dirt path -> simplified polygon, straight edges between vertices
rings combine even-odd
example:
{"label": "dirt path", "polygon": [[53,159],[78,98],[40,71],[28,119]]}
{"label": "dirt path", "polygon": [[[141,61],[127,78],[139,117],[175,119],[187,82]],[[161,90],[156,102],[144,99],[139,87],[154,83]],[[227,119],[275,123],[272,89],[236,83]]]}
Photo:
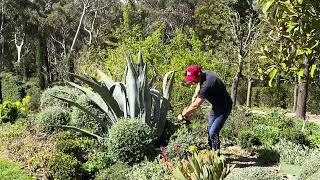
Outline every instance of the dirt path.
{"label": "dirt path", "polygon": [[[268,180],[271,178],[278,177],[275,179],[285,180],[290,179],[288,180],[293,180],[289,175],[283,174],[279,171],[279,166],[276,164],[267,164],[260,159],[248,152],[244,150],[237,146],[232,146],[228,147],[222,148],[221,153],[224,157],[225,156],[228,163],[231,164],[235,165],[235,167],[227,177],[226,180],[232,180],[236,179],[241,180],[257,180],[257,179],[261,180],[263,179]],[[273,176],[269,176],[270,174],[274,174]],[[263,176],[266,175],[265,177]]]}

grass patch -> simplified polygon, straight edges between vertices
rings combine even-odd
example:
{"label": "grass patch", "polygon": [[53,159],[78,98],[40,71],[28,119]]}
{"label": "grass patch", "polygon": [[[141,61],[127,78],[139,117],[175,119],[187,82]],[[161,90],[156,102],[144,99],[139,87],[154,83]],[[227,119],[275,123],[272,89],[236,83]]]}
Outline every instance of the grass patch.
{"label": "grass patch", "polygon": [[3,180],[14,180],[12,179],[19,180],[32,180],[33,178],[29,176],[28,175],[22,168],[22,166],[16,163],[5,160],[1,158],[0,159],[0,179]]}

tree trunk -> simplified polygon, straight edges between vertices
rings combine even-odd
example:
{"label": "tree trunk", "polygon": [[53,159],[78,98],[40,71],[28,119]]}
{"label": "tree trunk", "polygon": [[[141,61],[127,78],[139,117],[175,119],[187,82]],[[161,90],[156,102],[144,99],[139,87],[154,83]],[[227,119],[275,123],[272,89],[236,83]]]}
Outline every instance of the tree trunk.
{"label": "tree trunk", "polygon": [[41,38],[42,38],[40,34],[39,33],[38,38],[36,41],[36,62],[37,72],[38,84],[39,86],[42,90],[45,89],[45,79],[43,69],[43,64],[44,64],[42,47]]}
{"label": "tree trunk", "polygon": [[[4,36],[4,0],[2,0],[1,15],[1,21],[0,32],[1,48],[0,66],[0,74],[1,74],[4,68],[4,50],[5,46],[4,45],[5,41]],[[2,79],[0,75],[0,101],[1,105],[3,103],[2,90]]]}
{"label": "tree trunk", "polygon": [[49,76],[50,72],[49,62],[48,55],[48,49],[47,38],[46,40],[47,36],[45,35],[41,37],[41,42],[40,40],[42,50],[43,58],[43,68],[45,69],[43,69],[46,85],[46,86],[50,84],[50,80]]}
{"label": "tree trunk", "polygon": [[297,108],[297,102],[298,96],[299,84],[297,76],[295,79],[294,91],[294,95],[292,96],[294,96],[293,101],[293,112],[296,112]]}
{"label": "tree trunk", "polygon": [[23,81],[24,83],[28,81],[28,66],[26,60],[26,58],[23,58],[21,62],[22,66],[23,77]]}
{"label": "tree trunk", "polygon": [[232,85],[231,96],[233,103],[233,107],[235,107],[236,103],[236,101],[237,91],[240,79],[242,73],[243,63],[243,58],[240,48],[238,51],[238,68],[237,72],[234,77]]}
{"label": "tree trunk", "polygon": [[252,100],[251,102],[252,98],[252,87],[253,81],[250,76],[248,79],[247,95],[246,104],[247,107],[251,107],[251,104]]}
{"label": "tree trunk", "polygon": [[305,67],[303,69],[303,75],[300,80],[299,83],[299,88],[297,102],[296,117],[305,120],[306,118],[306,106],[308,89],[309,75],[309,71],[310,63],[309,63],[307,58],[305,58],[304,63]]}
{"label": "tree trunk", "polygon": [[73,53],[73,49],[79,33],[86,11],[88,7],[88,0],[84,1],[83,2],[83,9],[79,22],[77,30],[75,35],[71,46],[70,49],[69,53],[67,57],[67,62],[68,72],[67,78],[68,76],[69,81],[73,82],[74,80],[73,76],[70,74],[69,73],[75,73],[75,67]]}

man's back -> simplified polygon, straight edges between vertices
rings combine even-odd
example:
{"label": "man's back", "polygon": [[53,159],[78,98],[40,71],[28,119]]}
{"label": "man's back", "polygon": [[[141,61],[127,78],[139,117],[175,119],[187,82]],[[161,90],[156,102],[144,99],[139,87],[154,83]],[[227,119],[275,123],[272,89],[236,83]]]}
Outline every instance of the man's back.
{"label": "man's back", "polygon": [[214,111],[219,111],[230,110],[232,106],[232,101],[230,96],[226,89],[225,85],[221,79],[214,73],[209,71],[205,71],[203,72],[204,76],[203,79],[200,83],[200,91],[198,97],[207,99],[213,106]]}

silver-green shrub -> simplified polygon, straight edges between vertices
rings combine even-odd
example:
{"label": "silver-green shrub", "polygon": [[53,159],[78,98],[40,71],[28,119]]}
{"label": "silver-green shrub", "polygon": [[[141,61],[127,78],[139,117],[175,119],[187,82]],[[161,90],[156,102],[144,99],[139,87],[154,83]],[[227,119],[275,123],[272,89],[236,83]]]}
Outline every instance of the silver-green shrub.
{"label": "silver-green shrub", "polygon": [[148,152],[151,148],[152,136],[150,127],[139,120],[133,119],[122,119],[113,125],[108,135],[107,142],[108,151],[112,159],[116,162],[122,162],[130,164],[138,162],[144,159]]}

